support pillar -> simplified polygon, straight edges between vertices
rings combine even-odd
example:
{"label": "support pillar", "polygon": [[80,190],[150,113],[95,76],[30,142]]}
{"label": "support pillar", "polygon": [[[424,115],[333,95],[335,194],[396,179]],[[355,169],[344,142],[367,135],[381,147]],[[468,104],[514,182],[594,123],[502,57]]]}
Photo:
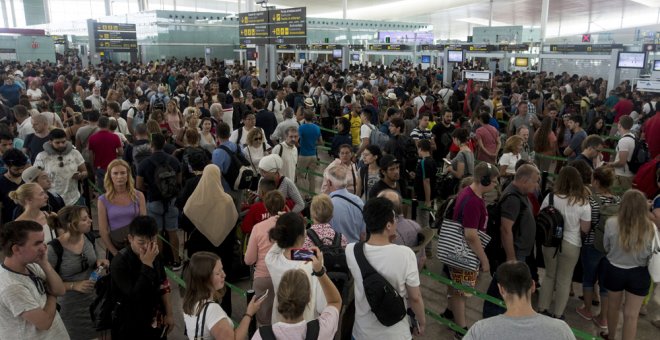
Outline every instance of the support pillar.
{"label": "support pillar", "polygon": [[0,0],[0,5],[2,9],[3,18],[3,22],[5,27],[10,27],[9,25],[9,21],[8,17],[7,12],[6,0]]}
{"label": "support pillar", "polygon": [[111,0],[104,0],[105,14],[107,16],[108,16],[112,15],[111,6]]}
{"label": "support pillar", "polygon": [[547,25],[548,21],[549,8],[549,4],[550,0],[543,0],[542,2],[541,15],[540,43],[540,47],[539,51],[542,52],[542,48],[545,41]]}

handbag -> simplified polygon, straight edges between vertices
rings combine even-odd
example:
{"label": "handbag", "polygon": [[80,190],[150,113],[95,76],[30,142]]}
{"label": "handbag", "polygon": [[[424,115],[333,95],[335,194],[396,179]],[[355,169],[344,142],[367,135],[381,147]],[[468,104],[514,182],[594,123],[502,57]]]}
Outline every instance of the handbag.
{"label": "handbag", "polygon": [[[127,246],[128,244],[129,225],[127,225],[110,231],[110,238],[113,245],[117,250],[120,250]],[[139,215],[139,200],[138,200],[132,204],[134,208],[134,215],[137,216]]]}
{"label": "handbag", "polygon": [[[452,267],[468,271],[478,271],[480,266],[480,261],[477,256],[466,242],[464,234],[464,229],[462,225],[462,218],[463,210],[468,200],[466,197],[461,205],[457,221],[446,218],[444,219],[439,233],[437,249],[437,258],[441,260],[444,264]],[[478,231],[482,246],[485,248],[492,238],[484,232]]]}
{"label": "handbag", "polygon": [[660,238],[658,234],[657,228],[653,225],[654,231],[654,238],[652,242],[652,252],[648,262],[648,270],[653,282],[660,282]]}

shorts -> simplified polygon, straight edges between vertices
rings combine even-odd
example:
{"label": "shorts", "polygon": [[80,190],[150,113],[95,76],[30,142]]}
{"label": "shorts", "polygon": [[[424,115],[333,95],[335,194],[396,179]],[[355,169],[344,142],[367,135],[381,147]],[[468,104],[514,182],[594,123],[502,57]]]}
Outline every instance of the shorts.
{"label": "shorts", "polygon": [[178,230],[178,209],[175,205],[175,201],[173,198],[168,204],[167,211],[164,210],[163,202],[159,201],[147,202],[147,210],[148,216],[153,217],[156,221],[159,231],[163,230],[163,226],[166,231],[174,231]]}
{"label": "shorts", "polygon": [[644,297],[648,294],[650,287],[650,275],[647,267],[636,267],[628,269],[619,268],[611,264],[607,258],[603,258],[603,263],[603,284],[608,291],[618,292],[626,290],[625,291],[635,295]]}
{"label": "shorts", "polygon": [[[448,269],[451,280],[455,282],[472,288],[476,287],[477,280],[479,272],[477,271],[467,271],[462,269],[456,268],[449,266]],[[456,290],[458,295],[468,297],[472,296],[472,294],[466,292],[461,290]]]}

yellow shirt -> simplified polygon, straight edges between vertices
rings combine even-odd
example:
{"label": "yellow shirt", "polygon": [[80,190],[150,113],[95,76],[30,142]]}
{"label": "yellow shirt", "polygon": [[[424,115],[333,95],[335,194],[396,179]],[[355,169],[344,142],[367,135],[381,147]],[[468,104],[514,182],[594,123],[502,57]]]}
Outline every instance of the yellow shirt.
{"label": "yellow shirt", "polygon": [[350,123],[350,131],[352,139],[352,142],[353,146],[358,146],[360,143],[360,128],[362,124],[360,116],[354,116],[349,113],[349,114],[345,115],[344,118],[348,119]]}

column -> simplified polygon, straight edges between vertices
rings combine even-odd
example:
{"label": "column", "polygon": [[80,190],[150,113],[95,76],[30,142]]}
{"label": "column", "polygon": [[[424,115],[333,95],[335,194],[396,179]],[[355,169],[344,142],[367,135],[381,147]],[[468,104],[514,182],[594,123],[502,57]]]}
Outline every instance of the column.
{"label": "column", "polygon": [[540,51],[542,52],[543,43],[545,42],[546,31],[547,27],[549,10],[549,4],[550,0],[544,0],[542,1],[541,22],[541,27],[540,32],[541,30],[540,39],[541,47]]}
{"label": "column", "polygon": [[8,17],[7,12],[6,0],[0,0],[0,5],[2,9],[3,18],[3,22],[5,27],[10,27],[9,25],[9,21]]}
{"label": "column", "polygon": [[104,0],[105,14],[107,16],[108,16],[112,15],[111,6],[111,0]]}
{"label": "column", "polygon": [[348,1],[349,0],[344,0],[342,1],[343,7],[342,5],[343,13],[342,11],[343,17],[342,17],[344,20],[347,19]]}

